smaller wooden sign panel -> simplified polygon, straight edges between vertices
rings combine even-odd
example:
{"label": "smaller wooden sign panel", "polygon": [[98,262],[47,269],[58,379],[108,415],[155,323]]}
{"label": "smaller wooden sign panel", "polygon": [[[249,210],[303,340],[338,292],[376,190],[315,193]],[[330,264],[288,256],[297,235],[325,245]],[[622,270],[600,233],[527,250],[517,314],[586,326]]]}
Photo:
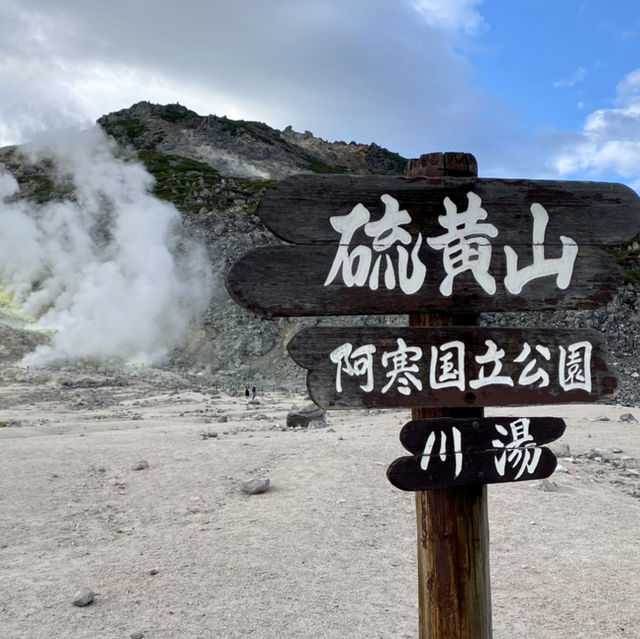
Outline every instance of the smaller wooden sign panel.
{"label": "smaller wooden sign panel", "polygon": [[435,440],[440,441],[443,432],[445,445],[449,432],[449,441],[456,451],[469,452],[477,452],[496,448],[496,441],[506,440],[506,444],[522,446],[526,444],[541,445],[554,441],[563,435],[566,425],[563,419],[555,417],[501,417],[479,418],[436,418],[409,421],[401,430],[400,441],[405,449],[415,455],[432,454]]}
{"label": "smaller wooden sign panel", "polygon": [[502,483],[547,478],[555,471],[557,461],[553,453],[546,447],[526,447],[507,450],[491,450],[464,454],[460,453],[453,453],[442,455],[403,457],[392,462],[387,471],[387,477],[396,488],[407,491],[419,491],[474,484]]}
{"label": "smaller wooden sign panel", "polygon": [[391,483],[399,489],[410,491],[434,489],[460,485],[510,482],[545,478],[552,474],[556,467],[556,458],[550,450],[539,445],[553,441],[562,435],[566,426],[562,419],[550,417],[496,417],[492,418],[442,418],[411,421],[401,431],[400,439],[404,447],[415,455],[397,459],[389,467],[387,475]]}
{"label": "smaller wooden sign panel", "polygon": [[324,408],[368,408],[498,406],[583,402],[591,402],[612,394],[617,384],[616,375],[606,364],[606,348],[602,336],[594,330],[530,329],[515,329],[468,327],[363,327],[359,328],[311,328],[300,331],[288,344],[289,353],[296,362],[308,370],[307,385],[310,398]]}

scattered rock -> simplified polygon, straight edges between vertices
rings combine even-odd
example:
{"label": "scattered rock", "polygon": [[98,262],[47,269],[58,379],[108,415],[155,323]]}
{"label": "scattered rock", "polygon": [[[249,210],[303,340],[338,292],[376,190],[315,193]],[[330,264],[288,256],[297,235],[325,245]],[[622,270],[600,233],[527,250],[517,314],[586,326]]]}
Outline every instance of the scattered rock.
{"label": "scattered rock", "polygon": [[328,424],[326,421],[322,420],[315,420],[308,423],[308,429],[322,429],[327,428]]}
{"label": "scattered rock", "polygon": [[570,448],[568,444],[560,442],[554,442],[546,445],[553,453],[557,458],[564,457],[570,457]]}
{"label": "scattered rock", "polygon": [[637,420],[632,413],[626,413],[621,415],[619,419],[623,422],[636,422],[637,424]]}
{"label": "scattered rock", "polygon": [[202,439],[217,438],[219,434],[215,431],[210,431],[206,432],[201,430],[200,435]]}
{"label": "scattered rock", "polygon": [[130,635],[130,639],[143,639],[144,635],[144,633],[142,632],[135,632]]}
{"label": "scattered rock", "polygon": [[92,603],[96,594],[91,589],[84,587],[82,587],[75,593],[73,601],[73,605],[80,607],[86,606]]}
{"label": "scattered rock", "polygon": [[149,462],[145,460],[141,460],[135,464],[132,468],[132,470],[137,471],[146,470],[150,468]]}
{"label": "scattered rock", "polygon": [[613,449],[609,448],[599,448],[595,449],[591,449],[587,454],[587,458],[594,460],[609,460],[613,457],[614,453]]}
{"label": "scattered rock", "polygon": [[300,408],[294,406],[288,413],[286,421],[287,427],[292,428],[300,427],[305,428],[309,427],[309,424],[313,422],[323,422],[326,426],[326,411],[314,404],[310,403]]}
{"label": "scattered rock", "polygon": [[556,483],[549,480],[545,478],[540,483],[538,486],[539,489],[548,492],[558,492],[558,486]]}
{"label": "scattered rock", "polygon": [[242,482],[242,491],[246,493],[251,495],[263,493],[269,490],[270,486],[270,479],[265,477],[249,480]]}
{"label": "scattered rock", "polygon": [[222,415],[217,419],[218,423],[224,423],[228,422],[228,416],[224,415]]}

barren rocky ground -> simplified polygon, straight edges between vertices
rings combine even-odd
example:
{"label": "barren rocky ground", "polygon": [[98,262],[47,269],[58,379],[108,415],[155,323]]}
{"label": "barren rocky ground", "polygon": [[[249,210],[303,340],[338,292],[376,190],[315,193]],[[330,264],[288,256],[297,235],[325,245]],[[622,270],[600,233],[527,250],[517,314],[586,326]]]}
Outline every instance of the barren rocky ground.
{"label": "barren rocky ground", "polygon": [[[0,635],[9,638],[137,638],[417,637],[415,519],[413,495],[393,488],[385,477],[386,466],[404,452],[397,437],[409,411],[337,411],[329,414],[326,428],[287,429],[285,416],[293,404],[305,404],[305,393],[259,390],[256,403],[248,402],[240,389],[234,395],[216,389],[200,376],[187,377],[150,370],[39,371],[5,376],[0,386]],[[566,418],[568,430],[555,446],[562,466],[547,480],[489,486],[493,620],[495,638],[640,638],[638,525],[640,505],[640,408],[615,405],[577,405],[489,410],[489,414],[531,415],[552,414]],[[242,492],[243,481],[268,476],[271,488],[261,495]],[[84,586],[96,594],[86,608],[72,605],[75,593]]]}

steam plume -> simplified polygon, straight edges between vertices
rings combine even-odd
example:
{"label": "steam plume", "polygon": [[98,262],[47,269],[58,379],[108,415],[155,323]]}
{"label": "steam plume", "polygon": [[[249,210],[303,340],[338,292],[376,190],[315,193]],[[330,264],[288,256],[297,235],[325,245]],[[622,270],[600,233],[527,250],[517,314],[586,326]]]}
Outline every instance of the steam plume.
{"label": "steam plume", "polygon": [[51,345],[39,347],[22,361],[29,365],[42,365],[63,359],[119,357],[129,361],[160,362],[182,337],[189,323],[208,306],[212,280],[204,248],[180,237],[180,214],[173,206],[151,195],[153,179],[141,165],[116,158],[114,143],[97,128],[53,137],[24,149],[35,162],[47,157],[54,161],[59,180],[69,185],[73,193],[69,199],[38,205],[12,197],[18,190],[17,181],[0,167],[0,282],[21,308],[23,316],[36,318],[35,327],[55,330]]}

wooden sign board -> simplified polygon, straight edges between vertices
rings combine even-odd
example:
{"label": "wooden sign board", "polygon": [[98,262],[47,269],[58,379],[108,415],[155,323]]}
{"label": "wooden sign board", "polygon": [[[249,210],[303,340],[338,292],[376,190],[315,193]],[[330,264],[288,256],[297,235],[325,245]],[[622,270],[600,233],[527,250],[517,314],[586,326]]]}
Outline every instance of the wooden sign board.
{"label": "wooden sign board", "polygon": [[581,402],[591,402],[612,394],[617,385],[616,375],[605,362],[606,347],[600,334],[593,330],[549,329],[517,329],[466,327],[363,327],[359,328],[311,328],[300,331],[288,344],[288,351],[295,362],[308,369],[307,386],[311,399],[324,408],[368,408],[503,406]]}
{"label": "wooden sign board", "polygon": [[563,419],[554,417],[501,417],[479,418],[436,418],[410,421],[401,429],[400,440],[404,448],[415,455],[429,455],[440,449],[443,442],[445,450],[467,453],[483,451],[496,448],[495,442],[502,440],[504,446],[542,445],[556,440],[564,433],[566,425]]}
{"label": "wooden sign board", "polygon": [[[348,216],[358,204],[370,212],[370,222],[381,220],[390,209],[381,196],[388,193],[408,215],[402,217],[401,227],[414,237],[421,233],[423,238],[441,236],[445,231],[438,218],[447,215],[446,199],[450,200],[458,216],[476,204],[487,213],[481,224],[493,224],[500,233],[495,239],[501,244],[525,245],[531,243],[532,215],[531,206],[536,203],[546,209],[549,217],[546,227],[546,245],[561,245],[560,235],[570,236],[580,245],[615,245],[630,239],[640,232],[640,199],[633,189],[619,183],[483,178],[323,175],[293,175],[281,181],[265,192],[259,204],[258,213],[265,226],[283,240],[298,244],[339,244],[341,236],[331,218]],[[365,229],[360,229],[363,238],[369,236]],[[469,193],[476,194],[478,201],[469,198]],[[459,218],[467,224],[469,219]],[[369,230],[376,235],[378,229]]]}
{"label": "wooden sign board", "polygon": [[284,179],[262,197],[259,210],[262,221],[278,236],[297,245],[260,248],[249,253],[233,266],[227,278],[227,287],[234,300],[251,311],[268,316],[327,315],[385,313],[513,311],[582,308],[601,305],[613,297],[623,281],[622,272],[613,259],[599,247],[629,240],[640,231],[640,198],[630,189],[620,184],[467,178],[413,178],[381,176],[303,176]]}
{"label": "wooden sign board", "polygon": [[[457,276],[450,295],[442,295],[438,287],[445,277],[442,265],[442,256],[434,253],[421,255],[425,270],[424,279],[416,293],[406,294],[399,285],[388,288],[380,282],[374,291],[368,284],[361,286],[347,285],[341,277],[326,283],[336,259],[336,248],[329,245],[261,247],[247,253],[233,265],[226,279],[227,291],[238,304],[257,314],[269,317],[377,314],[403,314],[435,311],[449,314],[529,310],[563,310],[597,307],[612,299],[618,292],[623,281],[622,271],[612,258],[603,251],[593,247],[581,247],[574,265],[571,283],[568,289],[559,289],[553,276],[537,280],[517,295],[509,293],[502,284],[506,275],[505,264],[499,263],[492,267],[491,275],[496,283],[495,292],[489,293],[479,286],[470,272],[464,272]],[[398,267],[397,255],[390,260],[392,270]]]}
{"label": "wooden sign board", "polygon": [[518,481],[548,477],[556,468],[556,460],[550,450],[538,446],[558,439],[567,427],[562,419],[550,417],[496,417],[492,418],[440,418],[411,421],[404,426],[400,435],[401,443],[415,456],[399,458],[392,463],[387,472],[388,477],[393,485],[403,490],[423,490],[468,484],[480,484]]}
{"label": "wooden sign board", "polygon": [[546,447],[525,447],[506,450],[502,449],[481,451],[472,453],[452,453],[440,455],[404,457],[396,459],[387,469],[387,477],[394,486],[404,491],[415,491],[437,489],[463,485],[511,482],[547,478],[553,473],[557,465],[557,461],[553,453]]}

